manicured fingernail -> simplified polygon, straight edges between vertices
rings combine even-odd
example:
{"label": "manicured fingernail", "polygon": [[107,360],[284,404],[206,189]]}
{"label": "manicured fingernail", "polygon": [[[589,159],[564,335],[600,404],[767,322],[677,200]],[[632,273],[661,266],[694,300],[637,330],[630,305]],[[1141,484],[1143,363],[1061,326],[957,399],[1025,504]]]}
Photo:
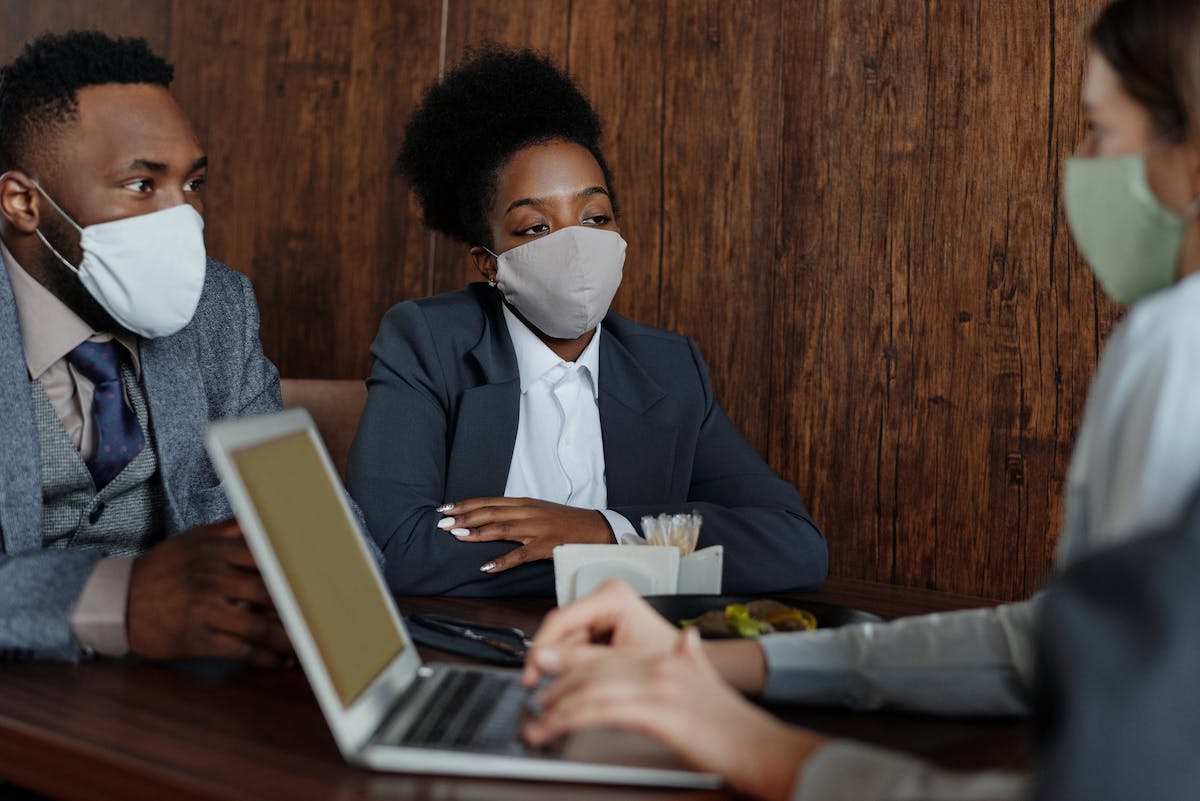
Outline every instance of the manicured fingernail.
{"label": "manicured fingernail", "polygon": [[496,563],[494,561],[490,561],[479,568],[481,572],[489,573],[496,567]]}
{"label": "manicured fingernail", "polygon": [[465,528],[454,528],[450,530],[450,533],[456,537],[465,537],[470,535],[470,530]]}
{"label": "manicured fingernail", "polygon": [[444,513],[448,512],[453,509],[455,504],[453,502],[449,502],[437,507],[435,511],[439,513]]}
{"label": "manicured fingernail", "polygon": [[437,523],[437,527],[444,530],[448,530],[454,527],[456,520],[452,517],[444,517]]}

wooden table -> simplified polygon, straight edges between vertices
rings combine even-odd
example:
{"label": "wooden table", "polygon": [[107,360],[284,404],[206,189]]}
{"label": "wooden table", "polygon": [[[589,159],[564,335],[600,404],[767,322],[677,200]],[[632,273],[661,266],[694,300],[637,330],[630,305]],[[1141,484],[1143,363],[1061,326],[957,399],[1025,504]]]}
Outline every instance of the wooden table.
{"label": "wooden table", "polygon": [[[211,665],[186,667],[130,661],[97,661],[79,665],[29,663],[0,665],[0,778],[61,799],[198,799],[227,801],[273,799],[437,799],[441,801],[505,801],[509,799],[717,799],[725,794],[376,774],[345,765],[300,671],[260,671]],[[921,754],[951,768],[1023,767],[1027,760],[1025,725],[1012,721],[956,721],[914,715],[771,707],[784,718],[834,735],[847,736]],[[833,578],[820,591],[797,596],[858,607],[888,617],[981,605],[982,599]],[[533,630],[552,602],[548,599],[399,598],[402,611],[432,611]],[[436,651],[421,649],[426,659],[454,659]]]}

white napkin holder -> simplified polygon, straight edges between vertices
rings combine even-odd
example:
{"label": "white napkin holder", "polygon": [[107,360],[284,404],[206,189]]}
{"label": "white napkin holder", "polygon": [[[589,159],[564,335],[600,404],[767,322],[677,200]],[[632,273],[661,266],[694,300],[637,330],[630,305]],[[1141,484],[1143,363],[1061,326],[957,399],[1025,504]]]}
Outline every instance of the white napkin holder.
{"label": "white napkin holder", "polygon": [[711,594],[718,595],[722,592],[723,545],[714,545],[696,551],[680,559],[676,593],[681,594]]}
{"label": "white napkin holder", "polygon": [[720,594],[724,547],[718,545],[703,549],[681,558],[675,546],[575,544],[554,547],[553,554],[557,602],[560,607],[590,593],[609,578],[619,578],[641,595],[671,595],[683,593]]}

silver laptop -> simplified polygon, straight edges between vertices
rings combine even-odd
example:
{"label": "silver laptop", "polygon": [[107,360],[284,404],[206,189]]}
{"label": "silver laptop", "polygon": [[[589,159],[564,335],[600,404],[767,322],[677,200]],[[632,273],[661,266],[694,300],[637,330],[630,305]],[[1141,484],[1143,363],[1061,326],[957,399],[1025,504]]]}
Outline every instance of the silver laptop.
{"label": "silver laptop", "polygon": [[519,685],[518,671],[446,664],[423,664],[403,624],[344,493],[334,467],[307,412],[294,411],[218,423],[208,429],[207,446],[257,564],[340,751],[349,762],[387,771],[688,787],[718,787],[719,777],[689,770],[663,748],[641,735],[609,730],[582,732],[547,750],[529,749],[520,738],[521,721],[529,712],[530,693]]}

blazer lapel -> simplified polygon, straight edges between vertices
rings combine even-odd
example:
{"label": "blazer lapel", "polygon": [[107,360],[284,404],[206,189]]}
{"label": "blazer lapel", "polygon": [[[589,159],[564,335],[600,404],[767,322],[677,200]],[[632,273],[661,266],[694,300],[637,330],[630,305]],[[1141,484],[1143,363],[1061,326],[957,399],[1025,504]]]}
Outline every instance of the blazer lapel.
{"label": "blazer lapel", "polygon": [[642,368],[619,340],[606,331],[600,347],[599,408],[602,432],[608,502],[611,507],[661,503],[671,497],[671,477],[675,472],[677,427],[653,416],[651,412],[666,393]]}
{"label": "blazer lapel", "polygon": [[0,529],[3,533],[4,551],[10,555],[41,547],[42,500],[40,450],[29,385],[30,378],[25,359],[15,302],[5,267],[0,261],[0,417],[3,421],[3,454],[0,458]]}
{"label": "blazer lapel", "polygon": [[484,330],[480,340],[469,353],[482,377],[482,383],[463,392],[456,417],[452,449],[448,456],[446,490],[447,500],[459,500],[467,498],[501,496],[505,489],[517,432],[520,396],[519,374],[514,350],[498,305],[485,302]]}
{"label": "blazer lapel", "polygon": [[169,512],[168,531],[173,532],[186,528],[184,510],[188,509],[197,467],[195,456],[204,452],[196,443],[203,443],[208,415],[200,369],[197,343],[186,327],[183,332],[163,338],[142,340],[140,348],[142,379],[151,418],[161,478]]}

